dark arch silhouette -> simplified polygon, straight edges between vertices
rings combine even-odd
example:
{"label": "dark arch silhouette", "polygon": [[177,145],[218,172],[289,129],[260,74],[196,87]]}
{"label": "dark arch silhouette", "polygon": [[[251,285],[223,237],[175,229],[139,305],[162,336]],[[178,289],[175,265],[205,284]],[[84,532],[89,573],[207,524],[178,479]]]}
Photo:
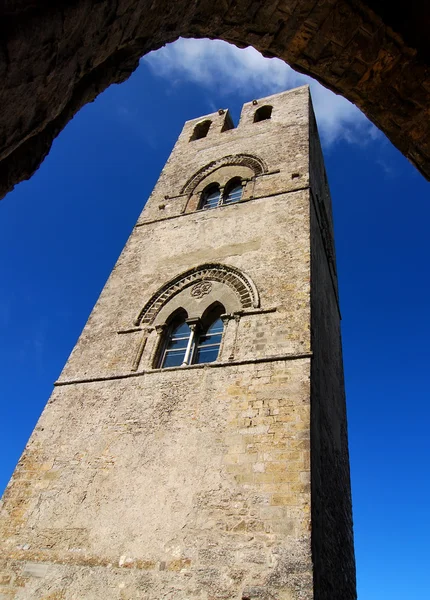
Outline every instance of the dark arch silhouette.
{"label": "dark arch silhouette", "polygon": [[0,11],[2,41],[0,59],[2,78],[0,128],[0,198],[20,180],[29,178],[49,151],[53,139],[84,104],[91,101],[110,84],[125,81],[137,67],[140,57],[179,37],[218,38],[243,47],[252,45],[266,56],[280,58],[296,69],[312,76],[329,88],[354,102],[390,139],[426,177],[430,178],[430,85],[429,81],[430,45],[427,30],[428,17],[427,4],[422,2],[385,3],[380,0],[338,0],[334,2],[309,0],[285,1],[266,10],[266,3],[251,5],[244,0],[216,3],[158,0],[149,3],[144,0],[117,0],[66,0],[60,3],[23,0],[2,4]]}
{"label": "dark arch silhouette", "polygon": [[257,109],[254,114],[254,122],[258,122],[272,118],[271,117],[273,107],[269,105],[264,105]]}
{"label": "dark arch silhouette", "polygon": [[209,119],[199,123],[194,127],[193,133],[190,139],[190,141],[201,139],[207,136],[209,130],[212,123]]}

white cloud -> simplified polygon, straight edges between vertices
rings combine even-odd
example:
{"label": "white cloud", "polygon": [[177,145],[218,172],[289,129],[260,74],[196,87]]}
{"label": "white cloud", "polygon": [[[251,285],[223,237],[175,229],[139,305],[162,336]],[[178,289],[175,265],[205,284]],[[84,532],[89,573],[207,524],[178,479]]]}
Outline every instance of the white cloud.
{"label": "white cloud", "polygon": [[220,40],[211,40],[179,39],[179,40],[147,55],[143,59],[150,67],[156,75],[170,80],[173,86],[180,81],[187,80],[201,85],[209,90],[217,89],[218,94],[228,96],[244,89],[249,90],[249,97],[261,97],[296,87],[308,83],[311,87],[313,102],[320,132],[323,141],[326,146],[344,138],[347,142],[363,144],[374,139],[379,133],[359,109],[342,97],[334,94],[309,77],[296,72],[281,60],[265,58],[252,47],[241,49]]}

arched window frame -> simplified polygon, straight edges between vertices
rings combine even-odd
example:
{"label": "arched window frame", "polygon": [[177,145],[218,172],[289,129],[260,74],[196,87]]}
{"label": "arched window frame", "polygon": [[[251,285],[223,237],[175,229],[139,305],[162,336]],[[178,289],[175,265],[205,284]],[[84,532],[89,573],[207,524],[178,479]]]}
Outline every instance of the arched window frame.
{"label": "arched window frame", "polygon": [[200,183],[212,175],[216,171],[224,167],[230,167],[232,166],[240,168],[245,167],[252,171],[254,176],[258,176],[269,171],[268,165],[261,158],[254,155],[246,154],[235,154],[231,155],[225,156],[215,161],[210,162],[193,174],[181,189],[181,194],[188,195],[193,194]]}
{"label": "arched window frame", "polygon": [[[222,204],[231,204],[239,202],[242,198],[244,183],[241,177],[235,177],[230,179],[226,185],[223,191]],[[232,190],[238,190],[240,187],[240,194],[234,192]],[[235,195],[231,195],[232,191]]]}
{"label": "arched window frame", "polygon": [[[231,352],[230,341],[231,333],[226,333],[231,330],[230,322],[233,315],[247,309],[255,309],[261,307],[258,290],[251,278],[240,270],[234,267],[220,263],[205,263],[179,274],[165,283],[149,298],[136,316],[133,323],[141,332],[131,367],[131,371],[137,371],[143,362],[143,368],[154,369],[160,368],[167,338],[167,331],[176,315],[183,311],[190,315],[205,315],[209,307],[213,306],[215,302],[220,302],[226,311],[222,318],[225,326],[220,353]],[[225,350],[225,342],[229,349]]]}
{"label": "arched window frame", "polygon": [[[190,358],[192,364],[205,364],[209,362],[214,362],[218,359],[221,346],[224,327],[222,317],[225,313],[225,307],[220,303],[215,301],[205,312],[200,320],[194,335],[192,354]],[[216,357],[209,361],[199,360],[199,350],[203,350],[209,348],[216,349]],[[210,330],[217,324],[219,325],[216,330]]]}
{"label": "arched window frame", "polygon": [[[173,355],[176,351],[180,356],[181,364],[183,364],[187,351],[191,330],[188,325],[189,331],[184,336],[180,336],[184,339],[184,344],[176,349],[172,348],[172,342],[175,338],[175,334],[182,325],[187,323],[188,314],[183,308],[175,311],[174,312],[163,326],[159,328],[159,332],[161,335],[160,343],[156,359],[156,366],[160,368],[166,368],[165,364],[169,355]],[[184,352],[184,357],[182,357],[182,349]]]}
{"label": "arched window frame", "polygon": [[[218,359],[221,346],[224,327],[222,316],[225,312],[224,306],[218,302],[214,302],[205,312],[201,318],[188,318],[185,309],[176,310],[169,318],[163,327],[155,366],[161,369],[214,362]],[[212,360],[199,360],[201,353],[210,348],[212,355]],[[169,357],[175,354],[180,358],[180,364],[170,365],[166,363]],[[189,329],[175,339],[175,332],[185,324]],[[179,342],[179,348],[172,348],[172,342]],[[210,330],[216,324],[216,330]]]}
{"label": "arched window frame", "polygon": [[[237,176],[229,180],[225,187],[221,187],[218,183],[212,183],[205,188],[202,192],[200,201],[198,207],[199,210],[206,210],[218,207],[224,205],[233,204],[241,201],[243,192],[244,182],[241,177]],[[234,195],[230,195],[233,190],[235,190]]]}
{"label": "arched window frame", "polygon": [[218,207],[220,205],[222,198],[222,194],[221,189],[218,183],[212,183],[206,187],[201,194],[201,197],[198,209],[208,210],[209,209]]}
{"label": "arched window frame", "polygon": [[169,303],[180,290],[184,290],[193,285],[200,284],[204,281],[209,282],[214,281],[224,283],[234,291],[239,300],[242,309],[251,308],[258,308],[260,305],[259,293],[254,283],[250,277],[237,268],[219,263],[206,263],[181,273],[166,283],[153,294],[142,308],[134,321],[134,326],[146,326],[157,325],[156,318],[162,307]]}

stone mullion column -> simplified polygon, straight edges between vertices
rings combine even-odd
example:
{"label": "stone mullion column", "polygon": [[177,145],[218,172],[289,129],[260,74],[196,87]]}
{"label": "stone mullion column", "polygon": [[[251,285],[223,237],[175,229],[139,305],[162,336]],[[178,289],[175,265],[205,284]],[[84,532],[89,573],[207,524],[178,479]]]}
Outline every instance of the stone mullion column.
{"label": "stone mullion column", "polygon": [[223,204],[224,200],[224,194],[225,186],[221,186],[219,187],[220,193],[220,198],[219,196],[218,206],[221,206]]}
{"label": "stone mullion column", "polygon": [[184,366],[189,365],[192,359],[195,346],[195,342],[198,338],[198,334],[200,327],[200,318],[191,318],[186,320],[186,322],[190,328],[191,332],[188,342],[184,358],[182,365]]}

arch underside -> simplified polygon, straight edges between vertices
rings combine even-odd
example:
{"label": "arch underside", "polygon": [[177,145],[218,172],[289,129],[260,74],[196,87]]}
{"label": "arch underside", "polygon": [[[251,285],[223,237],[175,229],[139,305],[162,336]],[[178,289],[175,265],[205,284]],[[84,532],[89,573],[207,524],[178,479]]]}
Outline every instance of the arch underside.
{"label": "arch underside", "polygon": [[81,106],[92,100],[110,84],[125,81],[137,67],[141,56],[179,37],[218,38],[242,47],[252,45],[266,56],[281,58],[297,70],[312,76],[329,88],[354,102],[426,176],[430,178],[430,45],[426,27],[428,16],[425,3],[401,3],[401,10],[393,3],[383,3],[376,0],[327,0],[319,3],[314,0],[283,0],[276,3],[250,3],[244,0],[213,3],[202,0],[196,2],[157,0],[149,3],[144,0],[67,0],[61,3],[36,3],[32,0],[23,0],[17,3],[4,3],[0,9],[2,39],[0,65],[2,78],[0,128],[0,198],[20,180],[29,178],[49,151],[53,140]]}
{"label": "arch underside", "polygon": [[135,322],[136,325],[151,325],[155,320],[158,314],[164,306],[172,300],[172,298],[184,290],[193,286],[206,282],[219,282],[225,284],[234,291],[238,298],[243,309],[250,308],[257,308],[259,305],[259,298],[257,290],[254,284],[250,278],[237,269],[226,265],[216,264],[205,264],[185,272],[179,275],[175,278],[167,283],[153,295],[140,312]]}

